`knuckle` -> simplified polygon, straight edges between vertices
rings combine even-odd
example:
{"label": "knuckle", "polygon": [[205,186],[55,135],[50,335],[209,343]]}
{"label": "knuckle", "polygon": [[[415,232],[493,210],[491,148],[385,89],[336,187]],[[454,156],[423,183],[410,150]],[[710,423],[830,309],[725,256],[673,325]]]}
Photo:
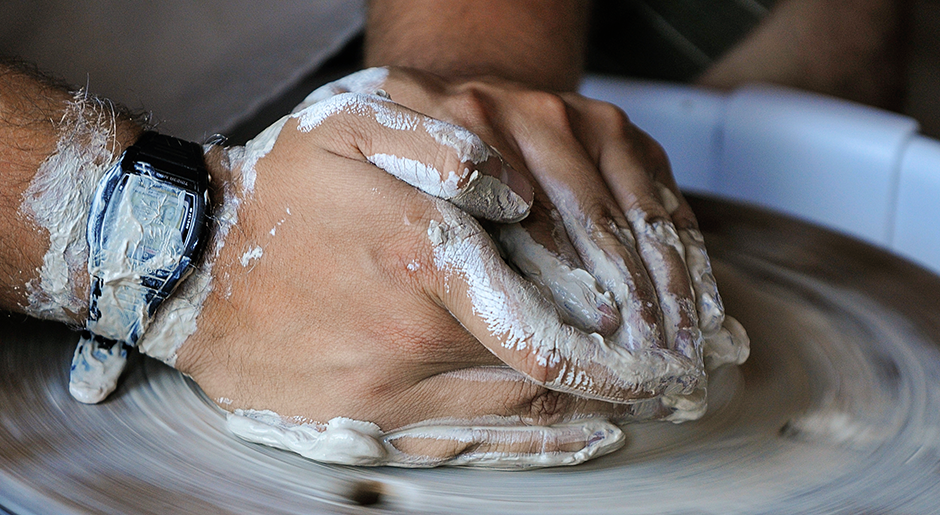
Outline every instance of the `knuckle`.
{"label": "knuckle", "polygon": [[624,206],[626,215],[631,225],[635,228],[639,224],[645,226],[653,225],[658,222],[667,221],[671,221],[669,214],[654,191],[647,194],[637,195],[630,199],[628,203]]}
{"label": "knuckle", "polygon": [[698,227],[698,223],[696,218],[690,207],[686,203],[681,203],[678,209],[673,213],[671,215],[672,220],[677,230],[696,230]]}
{"label": "knuckle", "polygon": [[597,229],[604,231],[616,232],[618,227],[622,227],[626,226],[626,221],[620,211],[620,207],[611,198],[594,198],[582,207],[584,213]]}
{"label": "knuckle", "polygon": [[571,118],[569,110],[569,105],[564,98],[554,93],[543,91],[527,91],[521,94],[520,104],[527,106],[533,112],[537,113],[547,122],[556,126],[569,127],[571,124]]}
{"label": "knuckle", "polygon": [[599,101],[593,101],[591,104],[592,115],[609,130],[621,135],[630,134],[635,131],[635,126],[630,120],[627,114],[620,108],[612,103]]}
{"label": "knuckle", "polygon": [[493,108],[490,98],[480,86],[474,84],[470,84],[464,88],[455,96],[456,108],[460,119],[463,124],[472,129],[483,127],[489,127],[492,123],[491,115]]}
{"label": "knuckle", "polygon": [[532,422],[538,425],[549,425],[557,422],[568,410],[570,402],[570,396],[563,393],[545,388],[541,388],[531,396],[528,402],[528,411],[525,416],[529,418]]}
{"label": "knuckle", "polygon": [[632,150],[637,156],[651,177],[659,177],[664,173],[668,174],[670,169],[667,155],[664,148],[655,139],[631,122],[627,114],[619,107],[611,103],[600,101],[591,101],[588,108],[594,123],[604,128],[606,133],[627,142]]}
{"label": "knuckle", "polygon": [[[550,384],[558,378],[563,368],[563,361],[559,355],[559,351],[555,348],[549,349],[539,349],[529,354],[526,372],[534,382],[540,385]],[[527,345],[531,345],[530,341]]]}

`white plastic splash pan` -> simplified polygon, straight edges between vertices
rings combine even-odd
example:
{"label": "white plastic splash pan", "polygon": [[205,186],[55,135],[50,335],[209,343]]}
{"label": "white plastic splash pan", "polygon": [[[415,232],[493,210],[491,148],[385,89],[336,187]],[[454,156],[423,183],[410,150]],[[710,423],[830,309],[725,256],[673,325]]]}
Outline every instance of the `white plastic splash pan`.
{"label": "white plastic splash pan", "polygon": [[670,84],[591,77],[584,82],[581,93],[619,105],[637,125],[661,143],[669,155],[678,183],[683,189],[760,205],[851,235],[905,257],[939,274],[940,264],[940,141],[918,134],[918,123],[912,118],[824,96],[767,85],[748,86],[726,94],[693,87]]}

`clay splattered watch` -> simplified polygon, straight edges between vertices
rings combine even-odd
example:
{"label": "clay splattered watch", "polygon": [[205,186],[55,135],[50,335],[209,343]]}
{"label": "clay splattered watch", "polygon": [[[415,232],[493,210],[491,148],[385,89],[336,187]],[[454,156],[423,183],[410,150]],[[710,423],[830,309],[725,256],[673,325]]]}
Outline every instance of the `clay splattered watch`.
{"label": "clay splattered watch", "polygon": [[[90,302],[85,331],[73,358],[70,391],[79,400],[92,403],[100,401],[113,389],[126,357],[127,348],[135,346],[161,304],[193,269],[193,264],[204,246],[207,232],[208,174],[200,145],[152,132],[145,132],[136,143],[125,151],[118,163],[108,170],[99,183],[89,211],[87,238],[89,249]],[[100,376],[106,380],[103,389],[96,378]]]}

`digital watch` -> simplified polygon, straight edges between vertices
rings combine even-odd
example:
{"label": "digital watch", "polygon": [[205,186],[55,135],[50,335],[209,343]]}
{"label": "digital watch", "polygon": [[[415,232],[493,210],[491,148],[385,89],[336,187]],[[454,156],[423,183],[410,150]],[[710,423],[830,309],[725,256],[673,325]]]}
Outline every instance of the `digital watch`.
{"label": "digital watch", "polygon": [[[136,345],[160,305],[192,270],[207,238],[208,176],[201,145],[148,131],[126,150],[116,165],[109,169],[99,183],[90,207],[87,228],[89,251],[90,298],[88,319],[72,364],[70,390],[76,398],[85,402],[98,402],[112,390],[126,358],[126,349]],[[109,388],[98,384],[99,369],[117,368],[103,375],[114,375]]]}

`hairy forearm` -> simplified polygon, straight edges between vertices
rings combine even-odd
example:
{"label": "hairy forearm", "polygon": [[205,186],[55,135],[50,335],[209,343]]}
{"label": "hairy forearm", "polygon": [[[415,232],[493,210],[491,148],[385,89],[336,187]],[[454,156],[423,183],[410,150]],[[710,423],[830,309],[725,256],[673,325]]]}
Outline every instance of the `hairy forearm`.
{"label": "hairy forearm", "polygon": [[[76,323],[83,319],[84,301],[87,297],[87,276],[82,258],[87,258],[81,231],[90,199],[87,170],[103,168],[118,157],[123,149],[134,141],[142,129],[139,124],[109,103],[75,92],[43,77],[22,63],[3,61],[0,65],[0,309],[26,312],[34,315]],[[67,235],[63,228],[71,226],[72,230]],[[58,240],[51,234],[61,230]],[[61,279],[65,284],[54,284]]]}
{"label": "hairy forearm", "polygon": [[725,89],[732,89],[748,82],[772,82],[837,96],[855,101],[897,110],[902,100],[905,56],[905,28],[909,22],[910,6],[906,0],[787,0],[777,2],[770,14],[761,25],[720,59],[697,80],[698,84]]}
{"label": "hairy forearm", "polygon": [[414,67],[449,77],[493,75],[522,82],[541,89],[562,91],[573,90],[577,85],[583,70],[584,42],[589,13],[590,0],[371,0],[369,6],[364,60],[368,66],[393,65]]}

